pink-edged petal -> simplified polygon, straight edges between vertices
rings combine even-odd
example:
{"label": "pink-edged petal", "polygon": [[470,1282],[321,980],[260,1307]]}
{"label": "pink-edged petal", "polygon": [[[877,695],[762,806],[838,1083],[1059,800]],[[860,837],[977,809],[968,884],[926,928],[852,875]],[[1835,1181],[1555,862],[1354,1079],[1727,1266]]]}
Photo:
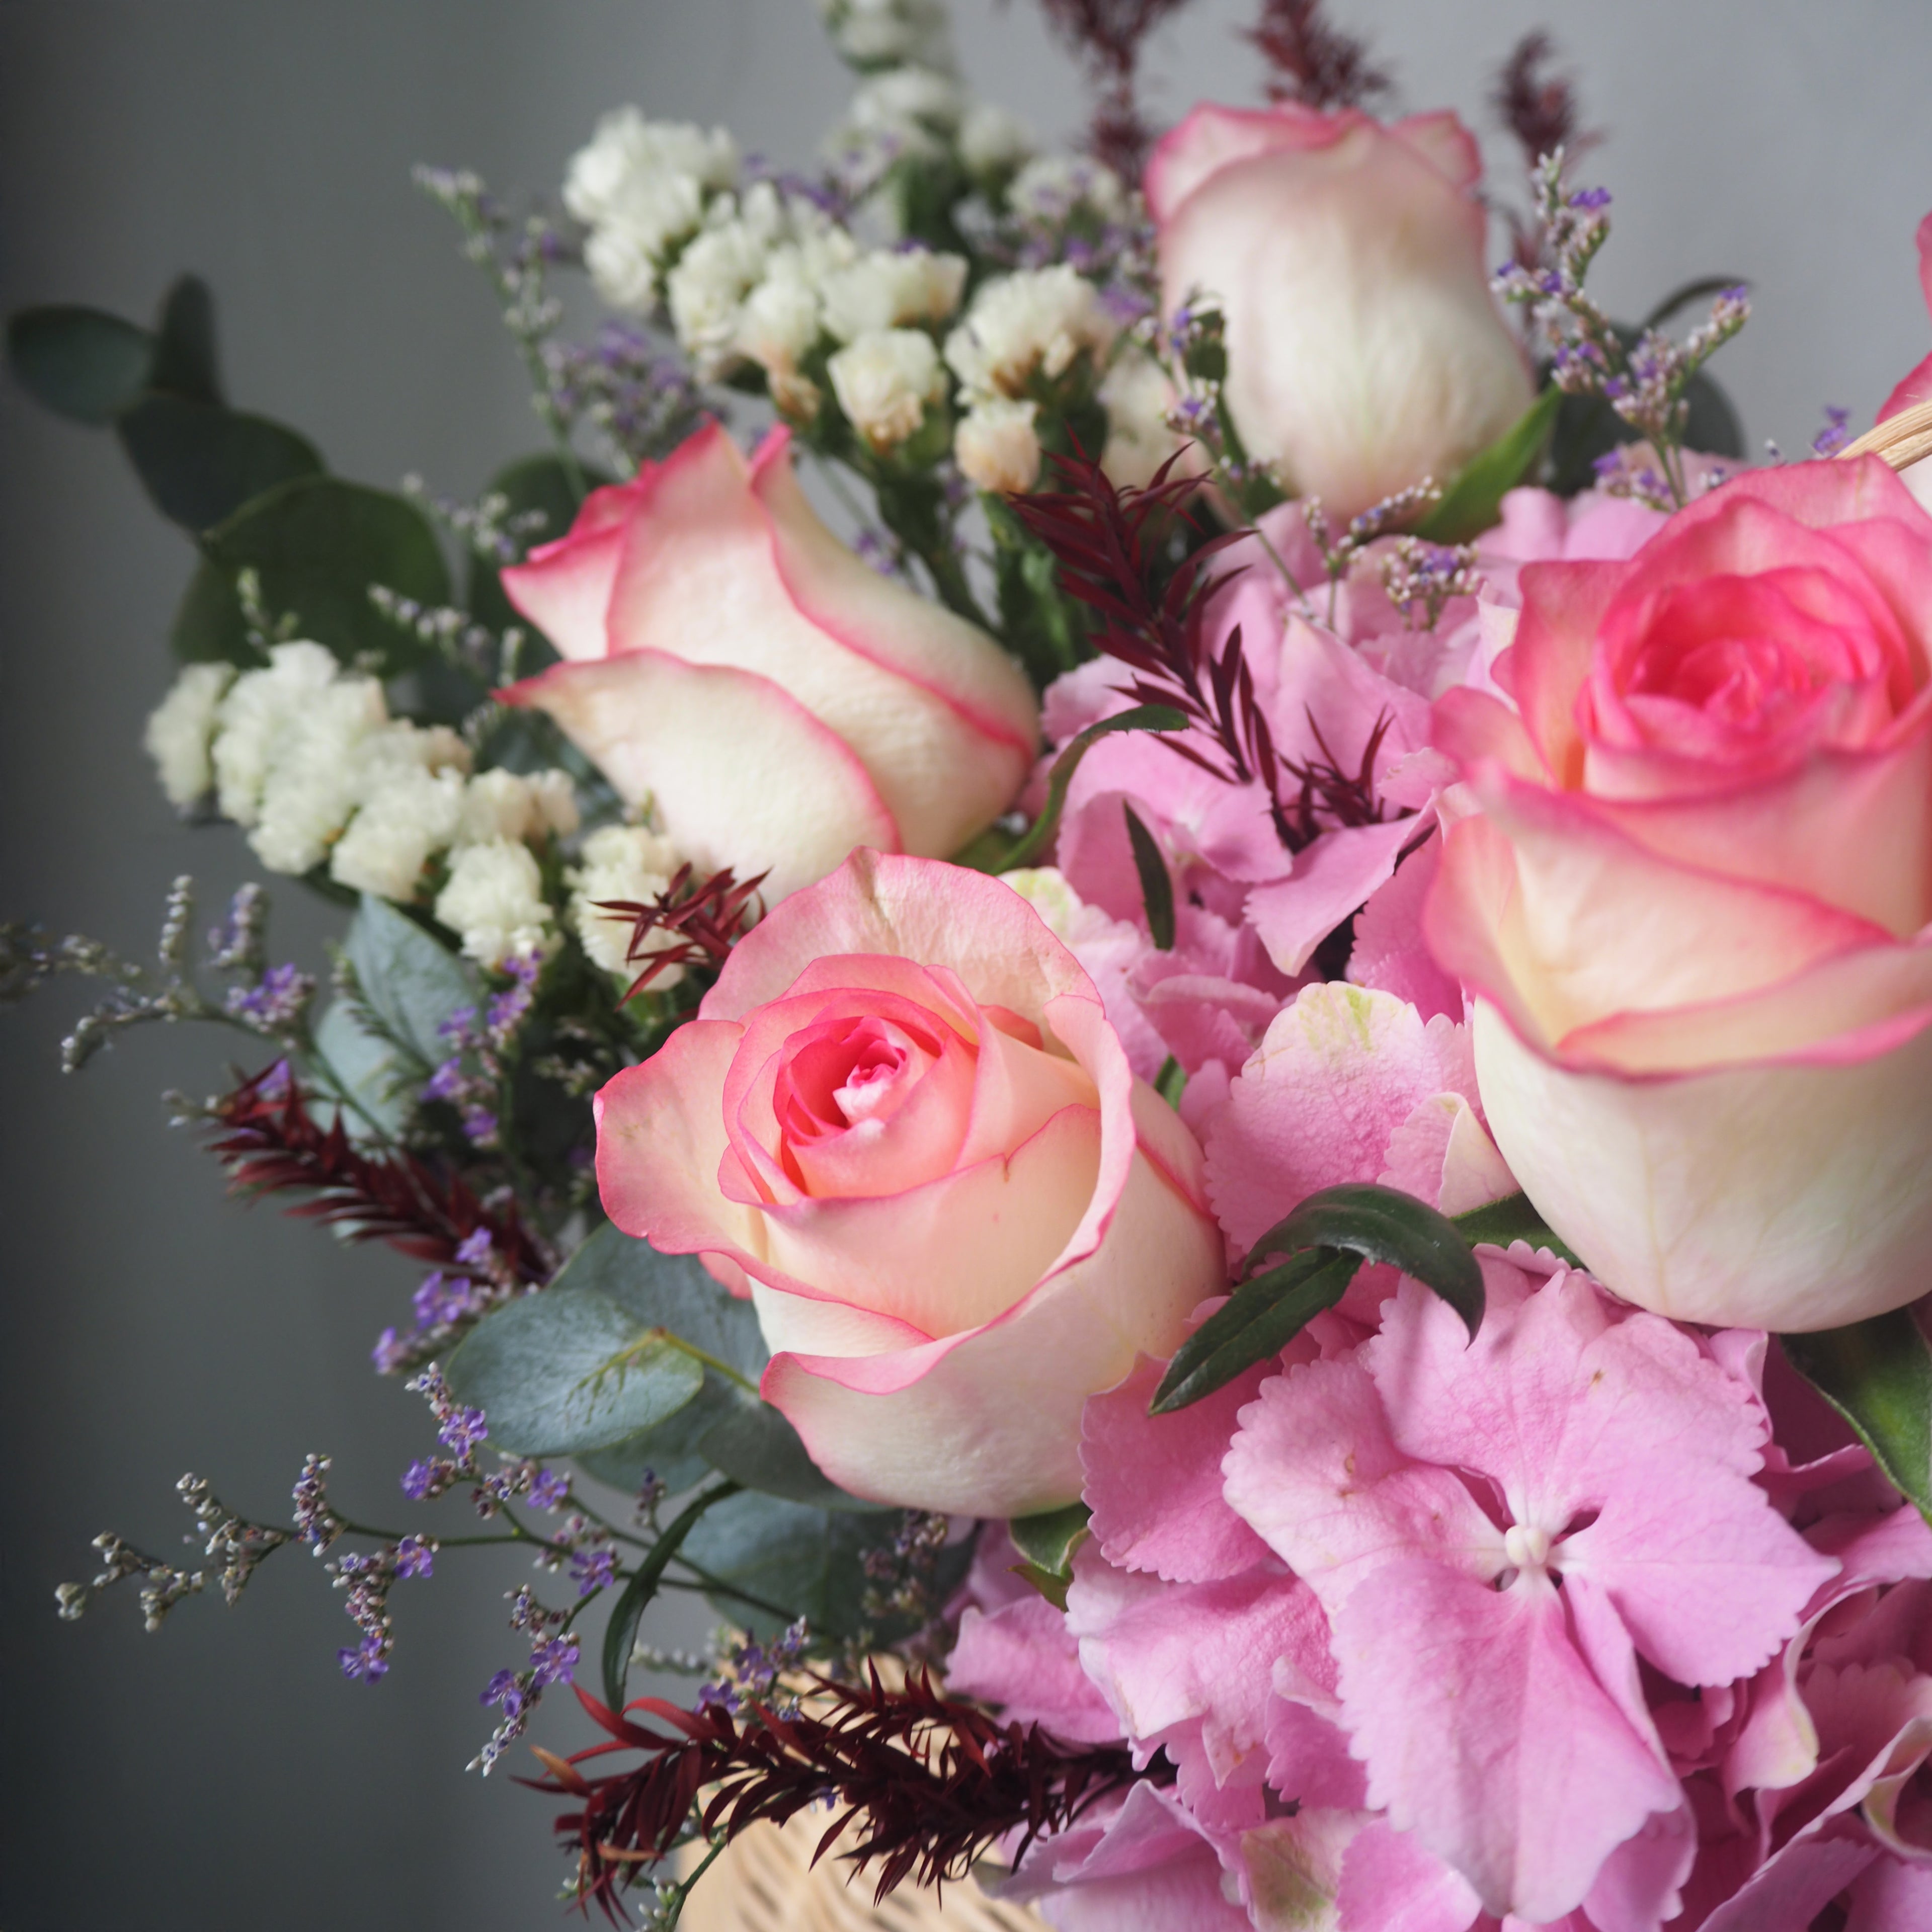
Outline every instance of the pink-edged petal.
{"label": "pink-edged petal", "polygon": [[1038,1022],[1048,1000],[1063,993],[1084,992],[1099,1004],[1084,970],[1026,900],[996,878],[938,861],[860,850],[808,893],[794,896],[760,922],[752,940],[735,948],[700,1008],[706,1018],[734,1019],[789,992],[817,961],[842,955],[892,956],[952,970],[984,1004],[1003,1006]]}
{"label": "pink-edged petal", "polygon": [[1502,1534],[1451,1471],[1417,1465],[1396,1448],[1376,1384],[1359,1362],[1344,1358],[1300,1365],[1264,1384],[1256,1401],[1244,1409],[1224,1465],[1227,1502],[1312,1589],[1333,1618],[1365,1579],[1382,1567],[1424,1553],[1486,1580],[1508,1568]]}
{"label": "pink-edged petal", "polygon": [[[544,711],[632,803],[650,800],[671,843],[704,872],[730,865],[742,878],[767,872],[764,893],[771,903],[830,872],[856,848],[896,848],[900,829],[865,766],[847,742],[775,680],[736,668],[694,665],[663,652],[640,649],[595,662],[563,664],[498,694],[506,702]],[[718,746],[729,742],[732,755],[720,757]]]}
{"label": "pink-edged petal", "polygon": [[1929,355],[1911,370],[1892,390],[1878,413],[1876,422],[1883,422],[1909,409],[1932,400],[1932,355]]}
{"label": "pink-edged petal", "polygon": [[1120,1726],[1107,1701],[1081,1667],[1078,1643],[1068,1630],[1064,1614],[1036,1594],[1029,1594],[989,1613],[970,1606],[962,1615],[956,1640],[945,1664],[947,1689],[997,1707],[1005,1718],[1024,1725],[1037,1722],[1057,1737],[1076,1743],[1104,1743],[1120,1737]]}
{"label": "pink-edged petal", "polygon": [[1432,165],[1454,187],[1463,190],[1472,190],[1480,182],[1482,171],[1481,153],[1476,140],[1453,110],[1444,109],[1411,115],[1391,124],[1390,131]]}
{"label": "pink-edged petal", "polygon": [[1425,1022],[1439,1015],[1460,1022],[1465,1003],[1457,981],[1436,964],[1422,932],[1423,910],[1439,865],[1442,842],[1433,837],[1400,862],[1393,877],[1370,895],[1357,922],[1346,976],[1352,982],[1389,992],[1414,1006]]}
{"label": "pink-edged petal", "polygon": [[1610,562],[1530,565],[1522,572],[1522,612],[1511,649],[1512,678],[1522,722],[1552,783],[1564,790],[1575,789],[1582,782],[1586,746],[1576,718],[1577,699],[1588,670],[1592,646],[1599,626],[1626,576],[1625,567]]}
{"label": "pink-edged petal", "polygon": [[1184,200],[1225,166],[1279,151],[1317,148],[1332,144],[1364,118],[1353,110],[1330,114],[1291,102],[1263,110],[1240,110],[1214,104],[1199,104],[1157,142],[1148,163],[1144,185],[1150,212],[1158,224],[1169,221]]}
{"label": "pink-edged petal", "polygon": [[1654,1813],[1676,1810],[1678,1785],[1612,1706],[1570,1644],[1558,1592],[1540,1574],[1526,1570],[1504,1592],[1436,1562],[1409,1558],[1384,1564],[1365,1577],[1334,1619],[1346,1727],[1370,1770],[1370,1801],[1467,1878],[1488,1910],[1542,1923],[1574,1910],[1590,1891],[1606,1858]]}
{"label": "pink-edged petal", "polygon": [[1461,1048],[1460,1030],[1444,1018],[1425,1023],[1415,1010],[1389,993],[1331,982],[1307,986],[1270,1025],[1259,1052],[1245,1066],[1207,1134],[1207,1182],[1216,1214],[1235,1246],[1244,1250],[1310,1192],[1346,1181],[1372,1181],[1384,1169],[1392,1136],[1424,1100],[1460,1084],[1447,1073]]}
{"label": "pink-edged petal", "polygon": [[934,1336],[976,1329],[1003,1314],[1028,1294],[1064,1254],[1094,1192],[1102,1150],[1100,1116],[1093,1107],[1066,1107],[1016,1149],[895,1193],[870,1198],[800,1200],[763,1210],[763,1253],[745,1264],[754,1277],[783,1288],[796,1283],[833,1282],[840,1302],[891,1316]]}
{"label": "pink-edged petal", "polygon": [[1225,1257],[1219,1232],[1130,1144],[1130,1172],[1095,1250],[1059,1270],[987,1326],[968,1334],[864,1356],[791,1352],[782,1347],[766,1368],[761,1390],[796,1426],[815,1462],[843,1487],[870,1498],[932,1510],[1011,1517],[1065,1505],[1080,1494],[1079,1417],[1088,1393],[1120,1382],[1138,1354],[1171,1355],[1192,1309],[1224,1283]]}
{"label": "pink-edged petal", "polygon": [[992,1157],[1022,1144],[1058,1113],[1069,1107],[1094,1108],[1097,1098],[1094,1082],[1077,1062],[1013,1037],[990,1024],[982,1029],[970,1109],[963,1110],[966,1130],[956,1157],[960,1166]]}
{"label": "pink-edged petal", "polygon": [[1338,1932],[1467,1932],[1482,1914],[1482,1902],[1464,1878],[1428,1850],[1415,1836],[1379,1821],[1369,1825],[1352,1841],[1344,1858],[1339,1897]]}
{"label": "pink-edged petal", "polygon": [[624,548],[624,525],[649,498],[659,466],[646,464],[632,482],[595,490],[586,498],[568,535],[533,549],[524,562],[503,568],[500,577],[505,592],[519,614],[535,625],[566,660],[584,661],[603,658],[611,646],[606,628],[610,598]]}
{"label": "pink-edged petal", "polygon": [[1381,824],[1340,828],[1324,832],[1294,859],[1294,872],[1286,879],[1256,886],[1248,895],[1245,913],[1279,970],[1292,976],[1300,973],[1321,942],[1393,877],[1403,848],[1417,836],[1417,826],[1409,820],[1395,820]]}
{"label": "pink-edged petal", "polygon": [[763,1231],[756,1211],[721,1194],[714,1179],[729,1148],[719,1100],[742,1030],[730,1022],[692,1021],[679,1028],[650,1060],[616,1074],[594,1100],[599,1191],[606,1212],[620,1228],[669,1252],[719,1252],[742,1258],[761,1246]]}
{"label": "pink-edged petal", "polygon": [[1239,1409],[1252,1398],[1272,1365],[1260,1365],[1209,1396],[1174,1414],[1150,1416],[1148,1408],[1164,1365],[1144,1361],[1118,1388],[1090,1399],[1083,1414],[1082,1458],[1094,1537],[1108,1562],[1122,1570],[1148,1571],[1170,1582],[1207,1582],[1236,1576],[1266,1557],[1266,1546],[1222,1500],[1221,1466]]}

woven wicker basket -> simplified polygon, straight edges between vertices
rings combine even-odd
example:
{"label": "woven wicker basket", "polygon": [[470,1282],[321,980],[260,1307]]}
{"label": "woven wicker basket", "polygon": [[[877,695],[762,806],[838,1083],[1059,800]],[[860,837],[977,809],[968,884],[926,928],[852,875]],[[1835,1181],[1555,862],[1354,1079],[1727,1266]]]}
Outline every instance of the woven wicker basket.
{"label": "woven wicker basket", "polygon": [[1910,406],[1852,442],[1840,454],[1846,458],[1867,454],[1879,454],[1895,470],[1903,470],[1932,455],[1932,400]]}
{"label": "woven wicker basket", "polygon": [[1028,1907],[996,1901],[971,1881],[946,1887],[942,1908],[932,1891],[908,1882],[874,1907],[870,1880],[830,1853],[814,1867],[811,1857],[825,1826],[822,1814],[808,1813],[783,1828],[768,1825],[752,1826],[731,1843],[697,1886],[680,1920],[681,1932],[1046,1932],[1046,1922]]}

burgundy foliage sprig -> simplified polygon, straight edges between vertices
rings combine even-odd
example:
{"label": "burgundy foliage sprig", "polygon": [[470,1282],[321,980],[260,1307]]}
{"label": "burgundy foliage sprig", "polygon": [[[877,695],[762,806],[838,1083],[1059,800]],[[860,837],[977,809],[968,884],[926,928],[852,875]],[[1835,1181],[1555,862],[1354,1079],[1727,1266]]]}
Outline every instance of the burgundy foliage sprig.
{"label": "burgundy foliage sprig", "polygon": [[1380,823],[1385,814],[1372,784],[1375,760],[1391,720],[1379,720],[1354,770],[1342,768],[1311,720],[1319,757],[1299,765],[1277,751],[1235,626],[1216,650],[1207,622],[1214,596],[1239,572],[1208,573],[1211,559],[1244,532],[1226,532],[1198,546],[1162,584],[1162,559],[1148,538],[1156,520],[1181,514],[1198,480],[1174,472],[1179,454],[1168,459],[1145,488],[1117,488],[1098,463],[1083,455],[1052,458],[1065,488],[1009,499],[1016,513],[1058,561],[1062,588],[1099,617],[1091,641],[1135,673],[1124,694],[1181,710],[1212,744],[1204,748],[1195,733],[1161,734],[1160,743],[1228,784],[1262,783],[1278,838],[1291,853],[1301,850],[1329,827]]}
{"label": "burgundy foliage sprig", "polygon": [[650,902],[615,901],[596,902],[600,912],[632,920],[633,929],[626,952],[628,963],[648,962],[622,996],[626,1001],[641,992],[673,966],[723,964],[733,946],[756,917],[752,906],[767,872],[740,882],[728,866],[694,884],[694,868],[688,862],[680,867],[664,891]]}
{"label": "burgundy foliage sprig", "polygon": [[1336,29],[1324,16],[1322,0],[1263,0],[1258,20],[1246,36],[1262,53],[1270,70],[1268,92],[1271,100],[1292,100],[1319,109],[1355,106],[1388,92],[1391,85],[1388,74],[1370,64],[1366,41]]}
{"label": "burgundy foliage sprig", "polygon": [[[1526,170],[1533,174],[1542,158],[1561,149],[1573,157],[1600,143],[1601,134],[1581,126],[1581,106],[1574,83],[1568,76],[1550,71],[1555,46],[1546,31],[1526,32],[1498,70],[1490,94],[1490,106],[1518,142]],[[1544,238],[1538,224],[1510,212],[1508,214],[1516,260],[1530,268],[1542,266]]]}
{"label": "burgundy foliage sprig", "polygon": [[[695,1806],[697,1828],[730,1837],[759,1821],[782,1824],[821,1800],[835,1808],[814,1856],[822,1856],[849,1827],[856,1828],[843,1855],[862,1869],[877,1864],[876,1900],[909,1877],[936,1886],[964,1877],[976,1857],[1017,1832],[1016,1857],[1038,1838],[1064,1829],[1098,1802],[1144,1778],[1172,1781],[1166,1760],[1138,1772],[1124,1746],[1077,1747],[940,1694],[922,1670],[898,1688],[887,1688],[874,1669],[863,1686],[819,1679],[813,1700],[830,1708],[782,1716],[756,1704],[734,1714],[714,1703],[692,1712],[658,1699],[638,1699],[615,1714],[580,1690],[578,1699],[611,1740],[565,1758],[538,1751],[550,1777],[532,1787],[582,1800],[581,1808],[560,1815],[556,1830],[578,1849],[580,1905],[594,1898],[614,1923],[620,1917],[615,1894],[637,1868],[664,1856],[684,1834]],[[645,1762],[628,1772],[588,1778],[579,1767],[613,1752],[640,1751]],[[664,1729],[632,1720],[642,1712]]]}
{"label": "burgundy foliage sprig", "polygon": [[1096,95],[1088,144],[1090,152],[1131,184],[1139,178],[1153,133],[1140,112],[1137,94],[1138,69],[1146,40],[1158,26],[1187,4],[1189,0],[1041,0],[1049,22],[1086,65]]}
{"label": "burgundy foliage sprig", "polygon": [[213,1118],[220,1131],[210,1144],[236,1191],[255,1195],[300,1191],[310,1196],[286,1210],[294,1216],[317,1220],[354,1240],[381,1240],[418,1260],[463,1270],[458,1250],[481,1230],[518,1280],[534,1284],[548,1280],[554,1268],[540,1240],[525,1226],[513,1201],[488,1207],[462,1178],[403,1150],[370,1154],[356,1146],[339,1115],[326,1129],[319,1124],[287,1062],[278,1060],[214,1103]]}

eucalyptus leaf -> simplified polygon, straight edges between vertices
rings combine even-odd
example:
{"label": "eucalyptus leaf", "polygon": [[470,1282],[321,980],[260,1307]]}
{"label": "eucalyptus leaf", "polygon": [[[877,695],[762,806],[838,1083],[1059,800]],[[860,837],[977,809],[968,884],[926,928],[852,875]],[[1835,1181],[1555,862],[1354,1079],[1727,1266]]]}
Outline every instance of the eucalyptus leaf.
{"label": "eucalyptus leaf", "polygon": [[38,306],[14,312],[7,320],[8,362],[16,380],[43,406],[70,420],[94,426],[106,424],[140,399],[148,381],[154,354],[154,340],[147,331],[112,314],[79,304]]}
{"label": "eucalyptus leaf", "polygon": [[506,1304],[480,1322],[452,1354],[444,1372],[458,1400],[484,1410],[493,1444],[519,1456],[555,1455],[606,1447],[660,1422],[688,1404],[704,1386],[704,1366],[659,1330],[640,1330],[628,1312],[593,1290],[554,1288]]}
{"label": "eucalyptus leaf", "polygon": [[205,559],[198,565],[178,605],[170,634],[170,646],[176,657],[186,662],[224,662],[244,668],[258,668],[264,661],[261,653],[249,640],[246,620],[231,574]]}
{"label": "eucalyptus leaf", "polygon": [[213,294],[206,281],[189,273],[176,278],[164,297],[156,326],[153,364],[148,380],[151,388],[203,403],[218,404],[224,401],[219,378]]}
{"label": "eucalyptus leaf", "polygon": [[1355,1253],[1367,1262],[1392,1264],[1429,1286],[1462,1317],[1472,1340],[1480,1328],[1485,1302],[1482,1276],[1468,1238],[1448,1218],[1414,1196],[1373,1184],[1346,1184],[1318,1191],[1303,1200],[1286,1218],[1258,1238],[1250,1250],[1250,1265],[1274,1253],[1290,1257],[1305,1250],[1323,1248]]}
{"label": "eucalyptus leaf", "polygon": [[1466,543],[1497,524],[1503,496],[1530,478],[1550,439],[1563,400],[1563,393],[1552,385],[1546,388],[1528,410],[1496,440],[1478,454],[1450,483],[1441,498],[1417,526],[1416,534],[1427,542],[1447,544]]}
{"label": "eucalyptus leaf", "polygon": [[472,969],[389,902],[365,893],[345,938],[344,950],[363,1000],[380,1029],[427,1073],[448,1058],[452,1048],[440,1029],[458,1009],[476,1004],[480,994]]}
{"label": "eucalyptus leaf", "polygon": [[177,394],[152,392],[118,416],[116,433],[149,498],[164,515],[192,532],[200,532],[222,522],[252,500],[290,478],[319,474],[325,466],[314,446],[296,431],[264,418]]}
{"label": "eucalyptus leaf", "polygon": [[352,1003],[338,998],[323,1013],[315,1029],[315,1044],[331,1072],[346,1090],[350,1104],[343,1107],[346,1128],[352,1138],[365,1141],[377,1132],[393,1136],[400,1131],[413,1107],[414,1090],[421,1084],[419,1071],[392,1044],[368,1027]]}
{"label": "eucalyptus leaf", "polygon": [[1073,1552],[1090,1533],[1090,1509],[1083,1502],[1076,1502],[1060,1509],[1011,1520],[1007,1525],[1009,1536],[1023,1559],[1052,1576],[1070,1576]]}
{"label": "eucalyptus leaf", "polygon": [[1932,1349],[1910,1309],[1901,1309],[1834,1330],[1780,1336],[1779,1344],[1787,1360],[1850,1424],[1887,1478],[1932,1522]]}
{"label": "eucalyptus leaf", "polygon": [[1470,1244],[1486,1244],[1506,1248],[1518,1240],[1527,1242],[1532,1248],[1548,1250],[1570,1267],[1580,1268],[1584,1264],[1548,1226],[1526,1195],[1520,1192],[1452,1216],[1454,1226]]}
{"label": "eucalyptus leaf", "polygon": [[325,644],[346,662],[368,662],[386,678],[409,670],[428,647],[379,614],[370,599],[370,589],[379,585],[426,605],[441,606],[450,602],[449,578],[434,532],[420,509],[402,496],[327,476],[297,476],[250,500],[202,539],[207,557],[230,575],[246,566],[259,572],[263,603],[272,614],[293,614],[298,635]]}
{"label": "eucalyptus leaf", "polygon": [[1170,1414],[1206,1397],[1258,1363],[1275,1356],[1317,1315],[1340,1302],[1362,1263],[1356,1254],[1318,1248],[1301,1254],[1238,1286],[1226,1303],[1196,1330],[1174,1354],[1149,1406],[1151,1414]]}

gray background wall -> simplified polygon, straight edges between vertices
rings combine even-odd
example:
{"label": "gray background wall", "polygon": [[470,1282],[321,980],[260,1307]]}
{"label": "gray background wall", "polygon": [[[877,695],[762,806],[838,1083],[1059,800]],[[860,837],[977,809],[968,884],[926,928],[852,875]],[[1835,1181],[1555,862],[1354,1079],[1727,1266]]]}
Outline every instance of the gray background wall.
{"label": "gray background wall", "polygon": [[[519,1566],[459,1564],[399,1590],[397,1669],[373,1690],[341,1681],[333,1658],[349,1627],[308,1558],[280,1556],[236,1612],[190,1601],[158,1638],[143,1637],[130,1600],[58,1624],[52,1586],[87,1571],[88,1538],[106,1526],[165,1548],[183,1526],[172,1480],[192,1467],[254,1512],[277,1513],[306,1450],[332,1449],[344,1504],[394,1520],[394,1474],[427,1441],[416,1400],[369,1374],[366,1349],[412,1281],[400,1264],[224,1200],[212,1164],[162,1123],[161,1088],[214,1089],[226,1042],[178,1033],[134,1036],[76,1081],[60,1077],[56,1049],[74,1003],[60,989],[1,1018],[0,1610],[0,1924],[10,1932],[396,1926],[422,1932],[514,1932],[556,1922],[544,1802],[460,1770],[488,1726],[476,1692],[518,1649],[495,1600]],[[416,160],[473,164],[494,182],[550,190],[598,111],[629,98],[655,114],[729,122],[749,148],[800,160],[841,106],[846,82],[797,0],[0,0],[0,305],[74,298],[143,315],[174,272],[197,268],[218,291],[231,394],[310,430],[340,472],[387,483],[414,468],[440,488],[472,492],[498,460],[536,443],[517,367],[441,218],[408,184]],[[1592,165],[1618,196],[1603,286],[1624,313],[1690,275],[1721,268],[1756,280],[1760,315],[1721,366],[1754,436],[1802,449],[1828,400],[1852,407],[1858,425],[1932,339],[1916,286],[1912,231],[1932,201],[1932,8],[1923,0],[1335,0],[1337,17],[1372,33],[1412,107],[1453,103],[1482,126],[1499,177],[1514,158],[1482,116],[1487,74],[1521,31],[1550,26],[1611,138]],[[167,880],[192,870],[215,902],[249,869],[237,838],[173,823],[136,748],[141,721],[167,682],[163,631],[190,562],[186,544],[149,512],[111,444],[0,393],[0,911],[147,947]],[[1078,124],[1078,86],[1024,1],[960,0],[960,40],[970,77],[1050,134]],[[1253,98],[1242,6],[1210,0],[1155,45],[1150,100],[1172,116],[1200,95]],[[315,964],[331,917],[286,889],[279,896],[283,950]]]}

